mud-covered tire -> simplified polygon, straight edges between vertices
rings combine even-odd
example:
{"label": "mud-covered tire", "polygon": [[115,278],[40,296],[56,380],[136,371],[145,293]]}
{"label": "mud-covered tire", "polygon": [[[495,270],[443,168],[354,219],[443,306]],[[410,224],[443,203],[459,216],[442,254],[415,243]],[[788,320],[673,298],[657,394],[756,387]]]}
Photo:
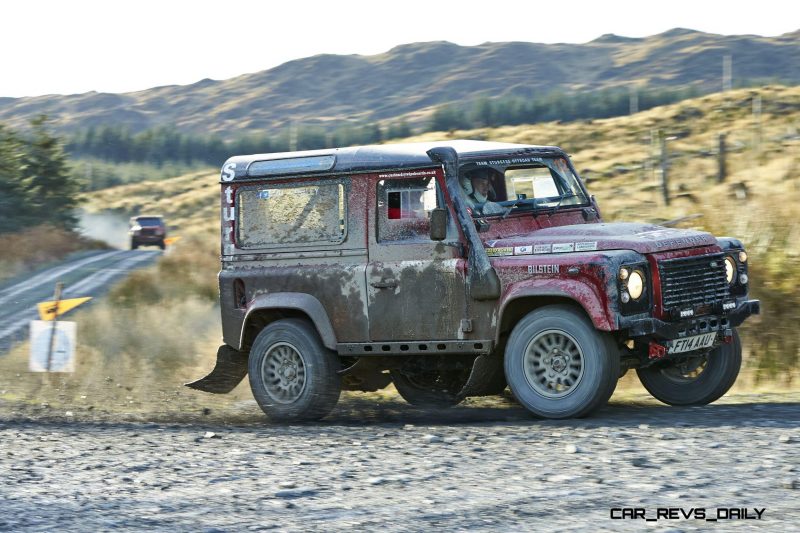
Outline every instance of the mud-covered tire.
{"label": "mud-covered tire", "polygon": [[164,240],[160,240],[162,241],[159,241],[158,246],[161,250],[165,250],[166,246],[166,244]]}
{"label": "mud-covered tire", "polygon": [[705,357],[705,366],[700,373],[694,376],[682,374],[676,365],[657,364],[646,368],[637,369],[637,373],[642,384],[653,397],[664,403],[675,406],[704,405],[714,402],[725,394],[733,385],[738,375],[742,363],[741,343],[738,333],[734,329],[732,343],[719,345]]}
{"label": "mud-covered tire", "polygon": [[558,419],[586,416],[606,404],[615,389],[620,371],[620,357],[618,348],[610,334],[598,331],[580,309],[567,305],[551,305],[534,310],[520,320],[514,328],[506,346],[504,366],[507,382],[517,400],[532,413],[545,418]]}
{"label": "mud-covered tire", "polygon": [[139,244],[135,239],[131,239],[131,243],[130,246],[131,250],[135,250],[138,248]]}
{"label": "mud-covered tire", "polygon": [[412,379],[404,374],[396,370],[390,370],[390,374],[394,385],[401,397],[407,402],[412,405],[420,407],[446,408],[454,406],[460,403],[464,399],[458,396],[459,390],[455,390],[435,389],[421,386]]}
{"label": "mud-covered tire", "polygon": [[[270,324],[259,333],[251,347],[248,364],[248,374],[252,392],[258,404],[270,420],[284,422],[318,420],[330,413],[338,401],[341,391],[338,356],[324,346],[315,328],[307,321],[300,319],[283,319]],[[302,383],[297,382],[302,375]]]}

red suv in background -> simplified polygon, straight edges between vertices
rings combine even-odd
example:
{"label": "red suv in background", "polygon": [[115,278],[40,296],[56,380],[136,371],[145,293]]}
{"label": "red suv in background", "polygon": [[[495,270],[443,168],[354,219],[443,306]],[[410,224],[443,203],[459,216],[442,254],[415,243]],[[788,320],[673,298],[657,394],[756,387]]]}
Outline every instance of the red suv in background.
{"label": "red suv in background", "polygon": [[162,250],[165,249],[166,227],[161,216],[149,215],[131,217],[129,233],[131,240],[131,249],[136,249],[142,245],[158,245]]}

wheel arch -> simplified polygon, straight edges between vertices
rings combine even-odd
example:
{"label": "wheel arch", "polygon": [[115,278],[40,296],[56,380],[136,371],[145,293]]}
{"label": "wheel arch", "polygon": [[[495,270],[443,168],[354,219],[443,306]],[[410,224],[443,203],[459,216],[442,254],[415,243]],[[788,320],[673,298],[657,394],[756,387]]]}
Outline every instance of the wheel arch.
{"label": "wheel arch", "polygon": [[599,301],[593,298],[588,302],[596,312],[592,314],[576,296],[564,291],[549,290],[549,291],[522,292],[509,296],[503,303],[499,312],[498,329],[496,327],[495,340],[498,344],[502,338],[510,333],[516,323],[533,310],[550,305],[567,305],[578,310],[593,324],[596,329],[603,331],[610,331],[614,329]]}
{"label": "wheel arch", "polygon": [[244,319],[240,336],[239,347],[240,351],[247,351],[260,331],[274,321],[286,318],[299,318],[307,320],[313,325],[320,337],[324,346],[331,350],[336,350],[336,336],[327,313],[321,303],[313,296],[301,293],[270,293],[257,296],[249,305]]}

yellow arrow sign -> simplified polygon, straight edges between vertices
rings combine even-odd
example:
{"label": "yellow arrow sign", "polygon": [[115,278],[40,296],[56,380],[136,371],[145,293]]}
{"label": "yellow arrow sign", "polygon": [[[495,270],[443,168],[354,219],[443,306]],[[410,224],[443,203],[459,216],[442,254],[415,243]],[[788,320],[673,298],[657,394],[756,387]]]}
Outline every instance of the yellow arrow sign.
{"label": "yellow arrow sign", "polygon": [[164,239],[165,244],[169,246],[170,246],[182,238],[179,236],[175,236],[173,237],[169,237]]}
{"label": "yellow arrow sign", "polygon": [[44,302],[37,304],[38,309],[41,320],[46,321],[51,321],[55,319],[56,313],[60,316],[74,308],[92,299],[91,297],[81,297],[83,298],[78,298],[62,300],[59,301],[57,307],[55,301]]}

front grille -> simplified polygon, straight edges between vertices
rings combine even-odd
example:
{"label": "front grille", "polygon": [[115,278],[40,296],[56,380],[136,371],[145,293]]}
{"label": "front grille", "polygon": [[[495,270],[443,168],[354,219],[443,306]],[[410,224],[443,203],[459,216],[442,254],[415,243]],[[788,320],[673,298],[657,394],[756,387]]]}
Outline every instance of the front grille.
{"label": "front grille", "polygon": [[724,253],[713,254],[673,259],[659,261],[658,265],[661,281],[662,303],[664,310],[668,312],[674,309],[682,309],[693,308],[697,314],[711,311],[710,307],[721,302],[729,296],[729,286],[726,279]]}

